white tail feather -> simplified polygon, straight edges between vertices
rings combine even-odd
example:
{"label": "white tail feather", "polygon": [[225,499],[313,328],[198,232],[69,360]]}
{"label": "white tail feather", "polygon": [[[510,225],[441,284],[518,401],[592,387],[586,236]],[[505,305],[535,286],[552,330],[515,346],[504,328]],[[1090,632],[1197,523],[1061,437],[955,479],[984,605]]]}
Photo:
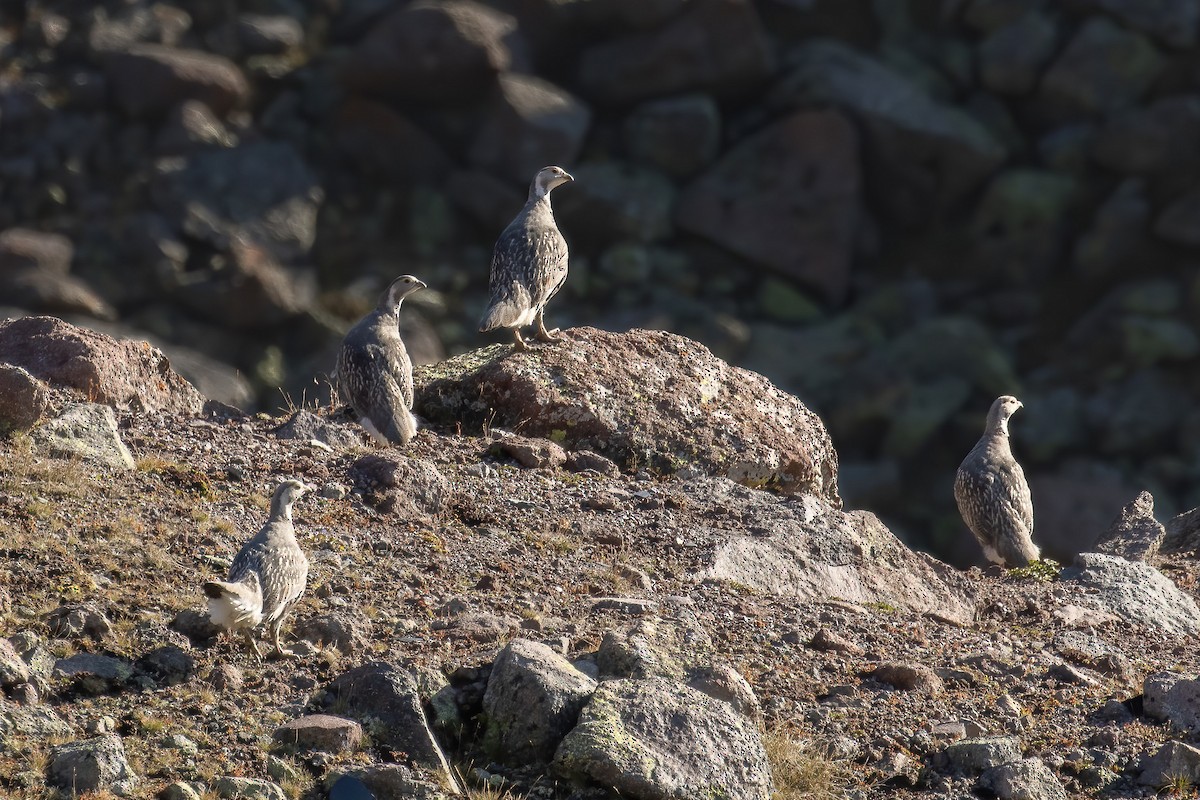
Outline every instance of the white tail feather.
{"label": "white tail feather", "polygon": [[226,629],[238,629],[255,627],[263,620],[261,593],[244,584],[234,584],[214,581],[210,584],[219,586],[221,590],[219,596],[208,598],[209,616],[214,624]]}

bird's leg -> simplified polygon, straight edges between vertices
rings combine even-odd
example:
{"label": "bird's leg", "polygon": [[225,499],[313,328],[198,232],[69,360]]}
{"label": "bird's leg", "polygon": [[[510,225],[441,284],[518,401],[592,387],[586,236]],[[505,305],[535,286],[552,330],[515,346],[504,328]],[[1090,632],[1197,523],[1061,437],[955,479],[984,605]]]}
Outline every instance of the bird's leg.
{"label": "bird's leg", "polygon": [[536,337],[539,341],[546,342],[554,342],[561,340],[553,335],[559,332],[558,328],[547,331],[544,321],[544,310],[539,310],[535,319],[536,327]]}
{"label": "bird's leg", "polygon": [[249,628],[243,628],[242,633],[247,643],[254,654],[257,660],[262,661],[262,654],[258,647],[254,637],[253,630]]}
{"label": "bird's leg", "polygon": [[515,339],[515,347],[516,351],[527,351],[530,347],[522,337],[519,328],[513,328]]}
{"label": "bird's leg", "polygon": [[282,623],[282,618],[273,624],[271,629],[274,648],[273,655],[279,658],[297,658],[296,654],[290,650],[283,647],[280,641],[280,631]]}

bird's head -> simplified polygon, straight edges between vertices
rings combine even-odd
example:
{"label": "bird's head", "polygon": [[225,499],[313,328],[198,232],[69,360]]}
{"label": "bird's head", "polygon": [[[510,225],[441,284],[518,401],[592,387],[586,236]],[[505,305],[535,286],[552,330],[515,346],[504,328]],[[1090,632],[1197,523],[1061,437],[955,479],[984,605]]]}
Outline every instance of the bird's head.
{"label": "bird's head", "polygon": [[992,405],[988,416],[987,431],[997,431],[1008,434],[1008,421],[1013,414],[1024,406],[1016,397],[1005,395],[997,398]]}
{"label": "bird's head", "polygon": [[289,479],[282,481],[276,488],[272,500],[271,517],[282,515],[290,519],[292,506],[304,495],[313,490],[314,488],[296,479]]}
{"label": "bird's head", "polygon": [[558,166],[548,166],[541,169],[536,175],[531,185],[530,192],[531,197],[538,198],[545,197],[556,187],[574,180],[573,176]]}
{"label": "bird's head", "polygon": [[381,296],[379,306],[380,310],[397,311],[405,298],[411,294],[427,286],[424,282],[412,275],[402,275],[391,282]]}

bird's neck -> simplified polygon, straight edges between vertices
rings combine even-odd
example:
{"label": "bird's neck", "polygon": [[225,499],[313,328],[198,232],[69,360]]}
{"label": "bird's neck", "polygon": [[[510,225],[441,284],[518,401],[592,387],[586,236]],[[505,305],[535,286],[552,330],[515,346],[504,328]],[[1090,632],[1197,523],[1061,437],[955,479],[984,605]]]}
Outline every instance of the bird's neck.
{"label": "bird's neck", "polygon": [[987,433],[992,436],[1007,438],[1009,434],[1008,423],[1008,418],[1004,417],[998,417],[988,420]]}
{"label": "bird's neck", "polygon": [[292,504],[281,500],[273,502],[270,515],[272,519],[292,521]]}

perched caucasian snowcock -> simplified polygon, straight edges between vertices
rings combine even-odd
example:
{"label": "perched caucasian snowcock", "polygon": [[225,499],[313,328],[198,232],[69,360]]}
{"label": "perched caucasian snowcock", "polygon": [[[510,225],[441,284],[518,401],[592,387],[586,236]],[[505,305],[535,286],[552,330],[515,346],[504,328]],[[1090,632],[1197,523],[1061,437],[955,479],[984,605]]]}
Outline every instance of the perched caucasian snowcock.
{"label": "perched caucasian snowcock", "polygon": [[395,279],[381,295],[376,308],[353,327],[346,335],[339,351],[335,371],[335,381],[342,400],[352,407],[360,423],[376,441],[382,444],[407,444],[416,433],[416,420],[411,411],[413,400],[412,363],[399,333],[398,316],[402,302],[408,295],[425,287],[425,283],[410,274]]}
{"label": "perched caucasian snowcock", "polygon": [[273,495],[269,519],[262,529],[241,548],[231,565],[227,581],[204,582],[203,589],[208,598],[209,613],[213,623],[222,628],[242,634],[257,657],[261,655],[254,638],[254,629],[264,623],[270,627],[275,656],[288,657],[294,655],[282,646],[279,639],[283,618],[291,606],[300,598],[306,587],[308,562],[296,539],[292,518],[292,506],[310,488],[298,480],[287,480],[279,484]]}
{"label": "perched caucasian snowcock", "polygon": [[1030,489],[1021,466],[1014,460],[1009,441],[1008,421],[1014,412],[1024,406],[1013,396],[1001,396],[994,401],[988,415],[984,434],[959,467],[954,486],[954,493],[961,515],[979,543],[989,561],[1008,568],[1024,566],[1039,559],[1039,550],[1032,542],[1034,515]]}
{"label": "perched caucasian snowcock", "polygon": [[480,331],[485,332],[501,327],[513,328],[517,349],[524,351],[527,347],[519,328],[532,324],[536,325],[536,339],[551,343],[557,330],[547,331],[544,321],[544,306],[559,290],[565,281],[568,270],[568,247],[554,220],[549,194],[556,187],[575,179],[558,166],[548,166],[539,171],[531,184],[526,204],[501,234],[495,245],[490,270],[490,303],[480,322]]}

